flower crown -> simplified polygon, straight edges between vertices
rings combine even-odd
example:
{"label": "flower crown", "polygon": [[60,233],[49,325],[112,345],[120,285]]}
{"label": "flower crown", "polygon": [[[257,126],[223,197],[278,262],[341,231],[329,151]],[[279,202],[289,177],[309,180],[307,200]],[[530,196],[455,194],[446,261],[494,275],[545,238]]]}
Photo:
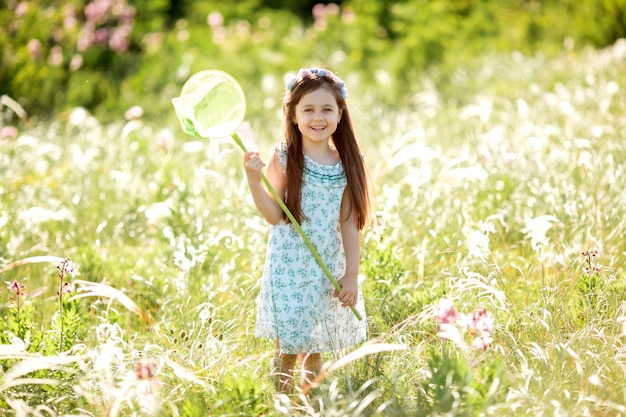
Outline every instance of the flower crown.
{"label": "flower crown", "polygon": [[304,79],[308,77],[313,73],[319,77],[326,77],[334,80],[337,85],[341,88],[341,93],[343,98],[346,99],[348,95],[345,82],[335,75],[329,70],[316,68],[301,68],[298,72],[296,76],[287,82],[286,87],[287,91],[292,91],[295,86]]}

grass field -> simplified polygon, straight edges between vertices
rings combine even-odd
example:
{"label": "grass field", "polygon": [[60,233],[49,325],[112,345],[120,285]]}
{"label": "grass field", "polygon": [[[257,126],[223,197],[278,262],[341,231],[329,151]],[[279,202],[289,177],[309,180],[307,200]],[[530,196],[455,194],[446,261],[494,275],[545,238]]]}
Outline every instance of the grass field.
{"label": "grass field", "polygon": [[[375,192],[372,221],[364,232],[361,269],[371,340],[347,359],[343,354],[324,356],[330,372],[306,397],[289,398],[275,394],[267,371],[274,343],[254,338],[255,304],[264,257],[268,227],[252,206],[241,164],[241,153],[230,140],[195,142],[176,125],[139,119],[104,125],[79,108],[54,121],[37,123],[0,141],[0,274],[7,287],[0,292],[0,411],[10,416],[282,416],[626,416],[626,306],[624,302],[626,250],[626,48],[622,42],[607,50],[564,54],[556,59],[515,55],[485,59],[479,67],[460,69],[450,82],[453,93],[441,94],[424,78],[422,92],[403,108],[381,108],[363,86],[350,83],[350,105]],[[467,315],[482,305],[494,323],[485,333],[451,322],[444,339],[437,322],[441,300],[451,299],[457,311]],[[262,154],[280,137],[280,121],[271,110],[264,120],[250,120]],[[78,265],[79,274],[58,265],[66,257]],[[475,346],[483,335],[486,347]]]}

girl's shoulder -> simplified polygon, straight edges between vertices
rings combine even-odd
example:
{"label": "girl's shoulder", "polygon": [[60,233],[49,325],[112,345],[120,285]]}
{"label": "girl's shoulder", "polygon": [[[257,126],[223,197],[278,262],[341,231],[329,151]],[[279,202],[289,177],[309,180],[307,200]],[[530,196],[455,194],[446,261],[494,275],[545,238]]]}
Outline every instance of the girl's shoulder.
{"label": "girl's shoulder", "polygon": [[272,149],[272,155],[276,155],[277,158],[284,170],[285,168],[286,170],[287,156],[287,145],[285,140],[282,140],[274,145]]}

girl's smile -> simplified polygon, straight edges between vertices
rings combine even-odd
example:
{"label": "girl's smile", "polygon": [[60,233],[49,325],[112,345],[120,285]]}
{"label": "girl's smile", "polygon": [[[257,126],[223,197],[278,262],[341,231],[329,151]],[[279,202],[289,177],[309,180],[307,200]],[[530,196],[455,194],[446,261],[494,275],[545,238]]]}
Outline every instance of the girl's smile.
{"label": "girl's smile", "polygon": [[296,107],[294,124],[296,123],[301,134],[304,142],[315,143],[327,141],[336,130],[341,116],[335,97],[327,88],[320,88],[304,95]]}

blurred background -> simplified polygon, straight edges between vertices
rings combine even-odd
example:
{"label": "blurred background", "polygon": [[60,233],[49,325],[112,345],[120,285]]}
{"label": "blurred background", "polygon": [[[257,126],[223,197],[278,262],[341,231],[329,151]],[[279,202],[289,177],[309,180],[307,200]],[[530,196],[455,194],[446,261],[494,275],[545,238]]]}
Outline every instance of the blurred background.
{"label": "blurred background", "polygon": [[2,125],[18,125],[26,120],[54,118],[75,107],[83,107],[103,120],[118,120],[132,106],[140,106],[147,120],[172,121],[170,98],[177,96],[184,81],[194,72],[208,68],[218,68],[229,72],[240,81],[248,97],[249,118],[267,116],[267,110],[279,110],[285,77],[302,66],[326,66],[348,81],[351,96],[356,100],[381,105],[410,106],[415,95],[424,88],[424,78],[449,99],[464,100],[464,91],[455,88],[455,77],[463,77],[464,71],[475,71],[485,56],[516,53],[531,55],[605,47],[626,36],[626,0],[351,0],[331,2],[304,0],[240,0],[236,1],[192,0],[101,0],[31,1],[1,0],[0,5],[0,92],[3,97]]}

